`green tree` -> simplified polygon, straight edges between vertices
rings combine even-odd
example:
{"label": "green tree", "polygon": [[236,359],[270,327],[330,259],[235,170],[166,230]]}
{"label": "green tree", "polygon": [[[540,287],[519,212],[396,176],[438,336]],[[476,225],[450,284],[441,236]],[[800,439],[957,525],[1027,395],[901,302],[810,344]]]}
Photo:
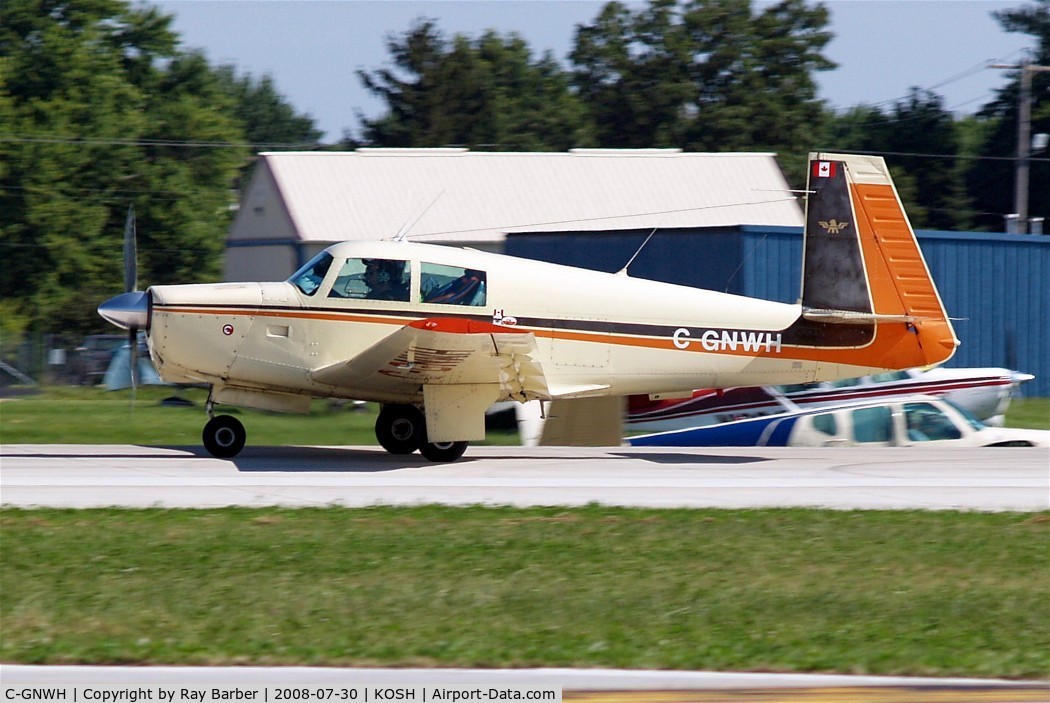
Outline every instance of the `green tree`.
{"label": "green tree", "polygon": [[240,123],[232,116],[234,104],[202,57],[178,51],[168,15],[121,0],[5,0],[0,5],[0,246],[3,257],[0,291],[1,308],[23,327],[37,331],[85,332],[105,327],[93,310],[97,303],[122,289],[121,244],[125,212],[132,202],[138,212],[140,239],[140,281],[151,282],[206,280],[217,276],[231,202],[230,186],[244,155],[236,149],[216,145],[244,142]]}
{"label": "green tree", "polygon": [[[245,161],[245,150],[230,145],[243,143],[245,139],[240,121],[236,119],[234,101],[200,53],[180,53],[173,58],[165,70],[155,72],[146,90],[149,125],[142,133],[139,153],[143,166],[137,179],[145,190],[146,196],[140,207],[137,200],[139,231],[140,270],[146,271],[146,283],[182,283],[215,280],[221,275],[221,264],[226,232],[231,220],[231,206],[236,200],[232,188],[239,168]],[[122,237],[122,226],[116,229]],[[123,211],[118,221],[123,224]]]}
{"label": "green tree", "polygon": [[[896,127],[892,114],[885,113],[876,106],[858,105],[838,115],[829,112],[824,122],[824,128],[816,139],[828,151],[849,151],[878,154],[886,154],[892,151],[893,134]],[[888,161],[895,184],[911,223],[916,227],[925,227],[927,212],[918,199],[915,179],[907,170],[900,168],[896,155],[889,155]]]}
{"label": "green tree", "polygon": [[614,148],[640,148],[682,146],[680,139],[681,124],[697,117],[699,112],[692,100],[695,90],[690,77],[691,49],[679,20],[674,0],[657,0],[635,13],[619,2],[607,3],[593,24],[577,26],[575,45],[570,57],[574,67],[573,82],[595,125],[597,139],[600,146]]}
{"label": "green tree", "polygon": [[841,115],[828,118],[828,142],[837,149],[887,154],[899,190],[913,226],[920,228],[945,229],[967,229],[973,216],[965,191],[964,180],[969,161],[956,158],[961,150],[960,131],[952,115],[943,108],[943,99],[934,93],[913,88],[908,97],[895,102],[891,110],[885,114],[875,106],[858,106]]}
{"label": "green tree", "polygon": [[599,144],[610,147],[675,146],[698,151],[760,150],[780,151],[783,165],[796,179],[804,173],[805,153],[797,150],[820,125],[823,113],[812,72],[835,67],[820,51],[832,36],[826,29],[829,14],[822,5],[809,6],[802,0],[784,0],[755,12],[750,2],[738,0],[651,0],[648,6],[635,12],[617,2],[608,3],[593,24],[579,27],[573,52],[574,83],[595,121]]}
{"label": "green tree", "polygon": [[[1011,83],[997,92],[996,99],[984,106],[978,115],[991,123],[979,155],[986,157],[968,172],[967,189],[980,213],[978,223],[984,230],[1003,231],[1004,215],[1015,212],[1014,201],[1015,167],[1020,89],[1020,71],[1015,71]],[[992,13],[1006,31],[1027,34],[1036,39],[1036,47],[1029,58],[1035,65],[1050,66],[1050,0],[1037,0],[1030,5]],[[1046,217],[1050,215],[1050,153],[1035,154],[1030,166],[1029,189],[1029,214]],[[1050,73],[1038,72],[1033,74],[1032,89],[1031,133],[1050,133]]]}
{"label": "green tree", "polygon": [[895,104],[889,137],[888,150],[900,154],[893,157],[895,166],[907,172],[914,181],[916,202],[922,208],[923,216],[920,221],[909,211],[914,226],[933,229],[956,230],[969,228],[974,214],[965,192],[965,172],[970,162],[954,158],[960,153],[960,138],[957,124],[951,114],[943,108],[943,98],[931,92],[913,89],[909,97]]}
{"label": "green tree", "polygon": [[222,66],[217,69],[217,74],[224,91],[234,99],[234,114],[244,125],[245,138],[254,150],[292,146],[307,148],[315,146],[324,134],[317,128],[312,117],[296,113],[294,108],[278,90],[272,77],[265,74],[259,81],[248,75],[238,76],[234,66]]}
{"label": "green tree", "polygon": [[568,79],[548,53],[536,61],[526,42],[514,33],[504,37],[490,30],[475,40],[461,34],[448,41],[431,21],[420,21],[400,37],[389,37],[386,44],[396,68],[357,72],[365,87],[387,103],[387,113],[373,120],[362,117],[364,142],[372,145],[394,147],[462,145],[477,149],[519,150],[562,150],[590,143],[582,104],[570,91]]}

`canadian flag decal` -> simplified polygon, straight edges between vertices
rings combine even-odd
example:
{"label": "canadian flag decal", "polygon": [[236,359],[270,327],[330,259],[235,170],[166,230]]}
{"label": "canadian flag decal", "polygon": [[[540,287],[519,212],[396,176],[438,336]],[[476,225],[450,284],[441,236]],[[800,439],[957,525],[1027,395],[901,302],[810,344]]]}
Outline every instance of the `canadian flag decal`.
{"label": "canadian flag decal", "polygon": [[813,176],[817,178],[831,178],[835,176],[836,168],[836,163],[828,161],[815,161],[813,164]]}

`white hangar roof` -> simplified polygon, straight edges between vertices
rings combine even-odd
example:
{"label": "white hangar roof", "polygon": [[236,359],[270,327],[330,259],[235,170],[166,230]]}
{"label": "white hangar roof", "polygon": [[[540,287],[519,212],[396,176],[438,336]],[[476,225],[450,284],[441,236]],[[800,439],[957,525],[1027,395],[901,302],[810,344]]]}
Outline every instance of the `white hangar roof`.
{"label": "white hangar roof", "polygon": [[[464,149],[359,149],[354,152],[264,152],[230,234],[230,240],[279,238],[310,242],[391,238],[415,219],[407,235],[412,239],[454,243],[502,241],[508,232],[585,231],[749,225],[803,226],[803,215],[771,153],[683,153],[678,150],[603,150],[579,149],[564,153],[512,153],[474,152]],[[284,220],[284,226],[275,225],[274,218]]]}

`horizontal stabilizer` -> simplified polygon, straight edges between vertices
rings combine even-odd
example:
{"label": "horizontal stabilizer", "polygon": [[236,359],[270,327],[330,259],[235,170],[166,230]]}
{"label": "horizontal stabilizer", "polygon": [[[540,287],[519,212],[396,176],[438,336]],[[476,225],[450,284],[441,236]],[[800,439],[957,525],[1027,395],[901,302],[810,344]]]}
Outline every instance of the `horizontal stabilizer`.
{"label": "horizontal stabilizer", "polygon": [[552,385],[548,384],[550,399],[567,399],[592,397],[602,395],[611,387],[607,384],[580,384],[556,383]]}
{"label": "horizontal stabilizer", "polygon": [[919,319],[912,315],[898,314],[881,314],[842,310],[820,309],[805,309],[802,314],[803,318],[812,321],[833,324],[895,323],[912,323]]}

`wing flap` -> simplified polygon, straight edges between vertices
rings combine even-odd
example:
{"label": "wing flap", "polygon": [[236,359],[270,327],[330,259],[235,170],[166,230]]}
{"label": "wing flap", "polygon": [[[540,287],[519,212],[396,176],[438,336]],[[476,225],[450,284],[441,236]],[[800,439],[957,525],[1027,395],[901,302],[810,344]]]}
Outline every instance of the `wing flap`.
{"label": "wing flap", "polygon": [[463,318],[428,318],[410,323],[354,357],[319,368],[310,373],[313,380],[327,385],[356,389],[364,395],[380,397],[400,397],[420,395],[423,385],[454,385],[499,384],[501,397],[523,401],[550,398],[541,365],[535,360],[536,342],[533,333]]}

